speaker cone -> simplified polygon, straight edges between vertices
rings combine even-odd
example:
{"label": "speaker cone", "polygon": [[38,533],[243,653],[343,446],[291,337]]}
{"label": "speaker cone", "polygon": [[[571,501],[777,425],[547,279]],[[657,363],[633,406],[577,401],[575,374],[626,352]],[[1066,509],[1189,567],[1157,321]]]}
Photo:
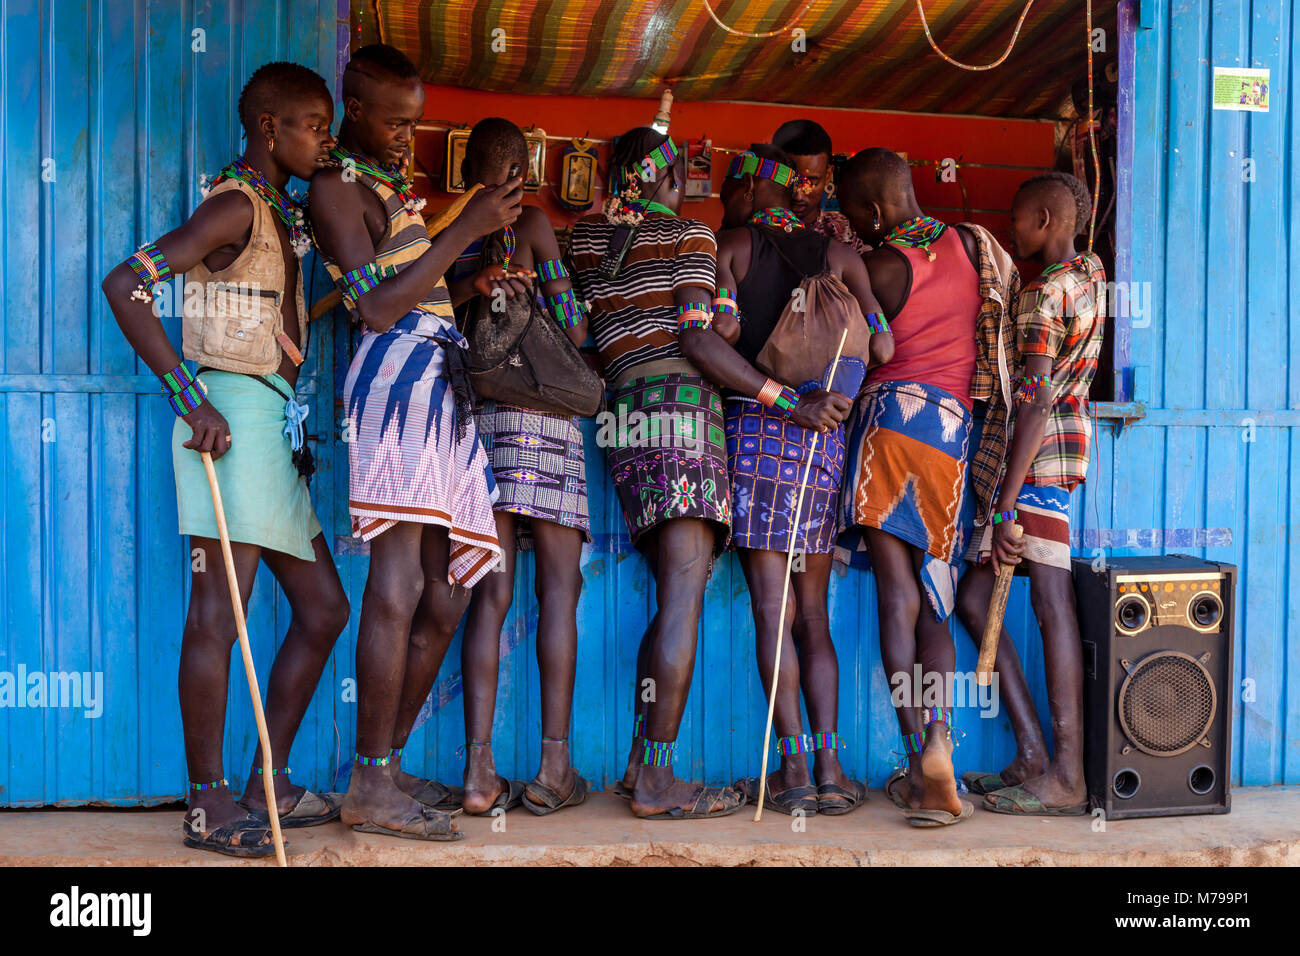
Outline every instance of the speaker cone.
{"label": "speaker cone", "polygon": [[1131,670],[1121,686],[1118,699],[1118,712],[1123,731],[1139,750],[1155,756],[1172,756],[1185,752],[1202,740],[1212,724],[1216,709],[1216,694],[1212,676],[1198,660],[1181,652],[1161,651],[1144,658]]}
{"label": "speaker cone", "polygon": [[1141,631],[1148,625],[1151,615],[1151,605],[1145,597],[1139,594],[1126,594],[1116,602],[1115,611],[1115,626],[1118,631],[1127,636],[1131,636]]}
{"label": "speaker cone", "polygon": [[1209,591],[1204,591],[1194,595],[1188,605],[1187,614],[1190,625],[1198,631],[1210,631],[1217,627],[1223,615],[1223,604],[1218,595]]}

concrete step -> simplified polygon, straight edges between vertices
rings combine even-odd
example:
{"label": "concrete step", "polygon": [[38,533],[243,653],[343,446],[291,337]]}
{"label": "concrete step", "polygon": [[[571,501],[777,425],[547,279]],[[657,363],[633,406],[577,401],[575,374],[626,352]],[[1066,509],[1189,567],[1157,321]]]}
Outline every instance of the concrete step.
{"label": "concrete step", "polygon": [[[1100,833],[1091,817],[1027,819],[991,813],[978,808],[974,817],[956,826],[930,829],[910,828],[882,792],[872,791],[868,803],[845,817],[811,816],[800,822],[767,809],[756,825],[752,807],[721,820],[647,822],[632,817],[625,802],[610,793],[593,793],[583,806],[540,818],[518,808],[500,819],[457,817],[466,838],[456,843],[429,843],[360,834],[341,824],[286,831],[288,859],[293,866],[354,865],[573,865],[577,866],[754,865],[944,866],[949,865],[1114,865],[1230,866],[1300,865],[1300,787],[1271,787],[1234,790],[1231,814],[1109,821]],[[0,810],[0,866],[274,866],[274,860],[242,861],[182,846],[180,808],[140,810]]]}

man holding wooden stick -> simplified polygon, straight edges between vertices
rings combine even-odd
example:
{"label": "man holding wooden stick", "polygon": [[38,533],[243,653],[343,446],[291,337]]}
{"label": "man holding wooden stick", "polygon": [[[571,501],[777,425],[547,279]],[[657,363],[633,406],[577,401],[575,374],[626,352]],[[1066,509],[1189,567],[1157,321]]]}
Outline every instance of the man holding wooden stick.
{"label": "man holding wooden stick", "polygon": [[[234,856],[267,856],[274,853],[260,746],[241,802],[228,791],[221,760],[231,653],[238,632],[227,569],[233,567],[240,598],[246,607],[260,561],[266,563],[288,601],[293,617],[268,679],[265,717],[279,819],[284,828],[317,825],[339,816],[341,798],[290,785],[287,759],[294,737],[338,636],[349,618],[348,602],[308,494],[309,460],[301,428],[307,409],[293,397],[308,326],[299,261],[308,246],[302,209],[283,192],[291,175],[307,180],[324,164],[331,146],[332,97],[320,76],[295,63],[269,63],[256,71],[240,95],[239,112],[247,138],[247,150],[219,174],[190,219],[111,270],[101,287],[128,342],[158,378],[176,416],[172,442],[180,533],[191,536],[192,589],[181,650],[179,688],[189,782],[189,809],[182,828],[186,845]],[[168,294],[183,320],[183,355],[200,366],[193,375],[169,342],[155,297]],[[230,545],[230,562],[223,561],[212,490],[201,453],[213,459],[212,479],[219,478]],[[167,280],[184,272],[189,280],[184,291]]]}
{"label": "man holding wooden stick", "polygon": [[[978,507],[976,535],[966,558],[977,562],[962,579],[958,594],[958,613],[977,642],[984,631],[999,568],[1024,562],[1029,571],[1031,602],[1042,632],[1055,753],[1051,760],[1016,651],[1004,628],[997,642],[996,664],[1000,696],[1016,733],[1017,759],[1000,773],[967,773],[962,776],[972,793],[983,794],[985,807],[995,812],[1039,816],[1081,815],[1087,811],[1083,766],[1082,655],[1070,568],[1070,491],[1085,479],[1090,453],[1091,426],[1085,405],[1101,349],[1105,302],[1105,273],[1093,252],[1074,253],[1074,240],[1087,218],[1091,200],[1081,181],[1065,173],[1049,173],[1026,180],[1012,203],[1012,227],[1018,257],[1039,259],[1044,271],[1021,291],[1016,310],[1017,342],[1020,359],[1012,410],[993,391],[979,451],[972,466]],[[1009,417],[1014,428],[1004,460],[1000,453]]]}
{"label": "man holding wooden stick", "polygon": [[[839,763],[838,750],[845,745],[837,731],[838,664],[829,628],[827,596],[836,527],[836,508],[844,461],[844,422],[869,363],[887,362],[893,346],[861,259],[852,248],[808,229],[791,208],[797,180],[793,159],[773,146],[755,145],[734,160],[721,190],[725,213],[718,239],[718,295],[714,300],[712,325],[682,330],[682,349],[709,378],[725,386],[725,425],[734,515],[733,538],[751,595],[760,675],[769,693],[776,680],[775,724],[781,765],[766,782],[766,804],[781,813],[846,813],[862,804],[865,786],[848,778]],[[760,778],[750,777],[735,784],[752,802],[759,803]],[[837,343],[848,339],[840,375],[830,371]],[[787,404],[768,405],[764,396],[779,388],[791,397]],[[813,733],[804,733],[800,705],[802,683]],[[814,776],[809,778],[808,753],[813,752]],[[792,548],[795,574],[786,576]],[[775,669],[778,645],[786,649]]]}

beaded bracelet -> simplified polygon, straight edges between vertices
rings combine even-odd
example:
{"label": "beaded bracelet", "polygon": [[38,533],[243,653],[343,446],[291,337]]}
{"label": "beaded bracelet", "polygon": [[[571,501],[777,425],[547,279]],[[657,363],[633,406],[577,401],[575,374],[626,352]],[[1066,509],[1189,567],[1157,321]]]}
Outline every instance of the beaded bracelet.
{"label": "beaded bracelet", "polygon": [[163,386],[162,393],[167,399],[174,413],[179,417],[183,417],[198,408],[205,400],[204,392],[183,363],[179,365],[159,378]]}
{"label": "beaded bracelet", "polygon": [[707,329],[711,327],[713,316],[709,308],[702,303],[697,303],[686,306],[682,306],[678,308],[679,323],[679,332],[694,328]]}
{"label": "beaded bracelet", "polygon": [[720,295],[712,300],[712,312],[715,314],[725,314],[739,317],[738,304],[736,300],[730,297]]}
{"label": "beaded bracelet", "polygon": [[783,412],[788,418],[799,401],[798,393],[793,389],[769,378],[759,392],[756,397],[760,403]]}
{"label": "beaded bracelet", "polygon": [[570,275],[562,261],[557,259],[550,259],[542,262],[537,265],[537,270],[539,278],[544,282],[562,278],[568,278]]}
{"label": "beaded bracelet", "polygon": [[1009,511],[999,512],[994,513],[991,519],[992,524],[998,524],[1004,521],[1015,521],[1019,515],[1014,508]]}
{"label": "beaded bracelet", "polygon": [[373,262],[353,270],[343,273],[340,281],[343,287],[341,291],[344,298],[354,304],[361,296],[377,287],[380,282],[380,276],[377,264]]}
{"label": "beaded bracelet", "polygon": [[171,279],[173,275],[170,265],[154,243],[146,243],[126,261],[141,281],[132,293],[132,298],[141,301],[152,301],[153,297],[152,291],[154,287]]}
{"label": "beaded bracelet", "polygon": [[869,329],[872,334],[881,333],[887,333],[891,332],[888,322],[883,315],[875,312],[865,314],[865,319]]}
{"label": "beaded bracelet", "polygon": [[1038,388],[1049,386],[1051,376],[1044,374],[1039,375],[1024,375],[1019,378],[1019,385],[1017,396],[1021,402],[1031,402],[1035,399]]}
{"label": "beaded bracelet", "polygon": [[571,288],[555,295],[546,297],[546,305],[556,322],[563,328],[572,328],[578,325],[582,318],[582,313]]}

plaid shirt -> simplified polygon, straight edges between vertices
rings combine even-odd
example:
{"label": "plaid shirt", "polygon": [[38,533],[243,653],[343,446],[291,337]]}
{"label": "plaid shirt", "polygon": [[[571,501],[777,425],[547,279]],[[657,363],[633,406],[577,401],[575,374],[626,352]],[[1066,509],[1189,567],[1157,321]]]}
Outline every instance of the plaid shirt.
{"label": "plaid shirt", "polygon": [[861,240],[852,227],[844,213],[832,210],[822,210],[811,227],[814,231],[851,246],[860,255],[871,250],[870,246]]}
{"label": "plaid shirt", "polygon": [[[977,241],[981,303],[976,326],[976,364],[972,379],[970,393],[973,399],[988,402],[988,412],[981,442],[971,461],[971,474],[974,488],[978,523],[983,525],[1000,477],[1007,441],[1005,398],[1011,391],[1010,377],[1015,374],[1015,328],[1013,308],[1020,294],[1020,276],[1011,257],[986,228],[970,223],[962,225],[975,235]],[[999,359],[999,338],[1002,342],[1006,371],[1004,376]]]}
{"label": "plaid shirt", "polygon": [[[1066,263],[1053,264],[1023,289],[1016,305],[1017,349],[1016,366],[1019,375],[1025,356],[1044,355],[1053,359],[1051,378],[1054,399],[1041,444],[1025,478],[1026,484],[1062,486],[1068,490],[1085,480],[1090,457],[1092,427],[1087,413],[1088,391],[1097,369],[1102,342],[1105,307],[1105,271],[1096,253],[1083,253]],[[984,524],[1005,461],[990,473],[991,452],[1000,442],[1005,459],[1008,413],[1001,394],[991,394],[980,448],[973,466],[977,496],[977,524]],[[1015,430],[1013,412],[1010,430]]]}

